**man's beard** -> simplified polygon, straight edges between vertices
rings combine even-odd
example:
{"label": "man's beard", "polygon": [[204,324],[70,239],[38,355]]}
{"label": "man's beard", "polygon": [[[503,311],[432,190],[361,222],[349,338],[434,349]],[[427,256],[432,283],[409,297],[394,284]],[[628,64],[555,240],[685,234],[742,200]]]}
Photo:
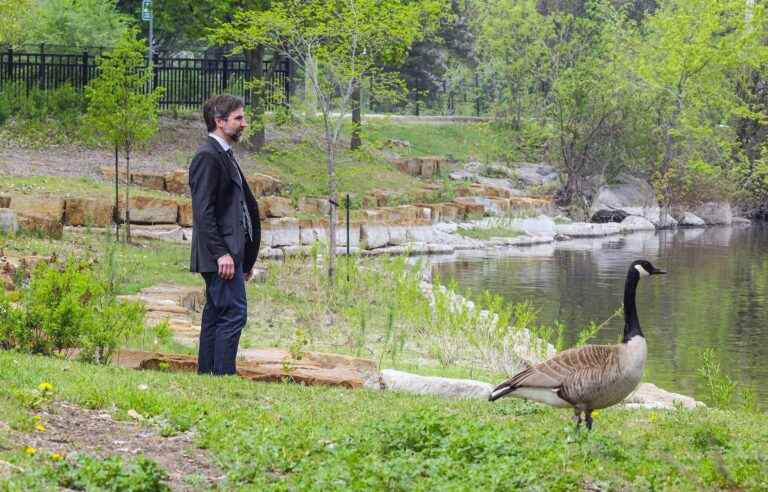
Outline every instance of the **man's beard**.
{"label": "man's beard", "polygon": [[244,129],[239,129],[241,130],[237,130],[227,135],[235,142],[238,142],[241,137],[243,130]]}

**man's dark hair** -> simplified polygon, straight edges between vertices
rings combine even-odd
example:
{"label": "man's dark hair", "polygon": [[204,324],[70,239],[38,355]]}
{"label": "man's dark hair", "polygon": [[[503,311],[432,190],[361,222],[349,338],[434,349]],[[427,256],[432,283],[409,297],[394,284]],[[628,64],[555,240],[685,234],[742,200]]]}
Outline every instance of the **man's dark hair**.
{"label": "man's dark hair", "polygon": [[203,116],[208,132],[212,132],[217,128],[215,119],[227,119],[232,112],[244,107],[244,102],[242,98],[232,95],[224,94],[211,97],[203,104]]}

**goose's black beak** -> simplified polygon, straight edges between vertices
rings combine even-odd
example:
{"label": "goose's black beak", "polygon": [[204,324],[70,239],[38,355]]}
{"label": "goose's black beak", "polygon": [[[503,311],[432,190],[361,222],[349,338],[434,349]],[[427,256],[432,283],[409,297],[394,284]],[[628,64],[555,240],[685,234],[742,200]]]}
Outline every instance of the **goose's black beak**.
{"label": "goose's black beak", "polygon": [[666,270],[656,269],[650,274],[654,275],[661,274],[667,274]]}

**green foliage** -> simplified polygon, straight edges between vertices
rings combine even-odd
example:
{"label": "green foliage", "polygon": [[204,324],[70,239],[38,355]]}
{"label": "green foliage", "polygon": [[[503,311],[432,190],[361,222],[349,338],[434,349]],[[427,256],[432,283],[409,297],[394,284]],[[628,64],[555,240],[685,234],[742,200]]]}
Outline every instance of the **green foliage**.
{"label": "green foliage", "polygon": [[48,139],[52,136],[54,141],[63,140],[80,136],[81,130],[82,113],[85,107],[85,102],[83,96],[75,91],[73,87],[67,84],[51,90],[45,90],[35,87],[28,90],[21,84],[6,83],[0,89],[0,124],[13,123],[13,132],[39,140],[42,134],[48,133]]}
{"label": "green foliage", "polygon": [[701,357],[702,365],[698,373],[704,378],[709,395],[710,402],[717,407],[725,408],[730,406],[736,394],[736,383],[729,377],[722,373],[717,353],[713,349],[709,348],[702,352]]}
{"label": "green foliage", "polygon": [[80,349],[79,358],[89,362],[105,364],[109,362],[114,352],[127,337],[139,331],[143,324],[143,308],[140,304],[118,302],[106,289],[86,263],[70,260],[61,270],[55,265],[39,264],[32,276],[29,287],[23,291],[22,297],[18,305],[12,305],[4,293],[0,293],[0,345],[6,349],[13,349],[36,353],[69,355],[73,349]]}
{"label": "green foliage", "polygon": [[8,44],[13,46],[20,44],[28,39],[29,34],[27,29],[31,20],[34,18],[36,3],[32,0],[0,0],[0,17],[3,21],[0,25],[0,45]]}
{"label": "green foliage", "polygon": [[52,479],[56,481],[60,487],[77,490],[92,490],[138,492],[164,492],[172,490],[164,482],[168,477],[167,473],[155,462],[141,455],[130,462],[126,463],[119,457],[100,459],[83,454],[79,454],[55,467],[51,470]]}
{"label": "green foliage", "polygon": [[163,88],[155,88],[149,92],[145,92],[152,79],[151,66],[147,66],[145,60],[146,47],[143,41],[137,38],[137,32],[131,28],[105,56],[98,59],[99,72],[97,77],[89,83],[86,92],[88,104],[86,121],[101,142],[112,148],[120,146],[129,151],[136,145],[149,139],[157,130],[157,107]]}
{"label": "green foliage", "polygon": [[124,36],[131,18],[117,11],[115,0],[81,0],[74,2],[67,0],[40,0],[33,18],[29,18],[26,27],[26,42],[38,44],[43,43],[58,46],[65,49],[69,48],[78,49],[85,47],[110,47],[114,44],[114,40]]}

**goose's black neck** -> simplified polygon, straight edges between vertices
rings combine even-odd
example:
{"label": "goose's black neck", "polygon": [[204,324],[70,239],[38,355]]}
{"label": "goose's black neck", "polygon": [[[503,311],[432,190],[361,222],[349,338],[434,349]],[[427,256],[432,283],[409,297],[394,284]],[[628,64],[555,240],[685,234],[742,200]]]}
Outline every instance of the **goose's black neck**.
{"label": "goose's black neck", "polygon": [[625,324],[623,338],[623,343],[627,343],[631,338],[637,335],[644,336],[642,332],[637,314],[635,299],[636,295],[636,290],[640,275],[633,267],[628,273],[625,284],[624,299],[624,308]]}

